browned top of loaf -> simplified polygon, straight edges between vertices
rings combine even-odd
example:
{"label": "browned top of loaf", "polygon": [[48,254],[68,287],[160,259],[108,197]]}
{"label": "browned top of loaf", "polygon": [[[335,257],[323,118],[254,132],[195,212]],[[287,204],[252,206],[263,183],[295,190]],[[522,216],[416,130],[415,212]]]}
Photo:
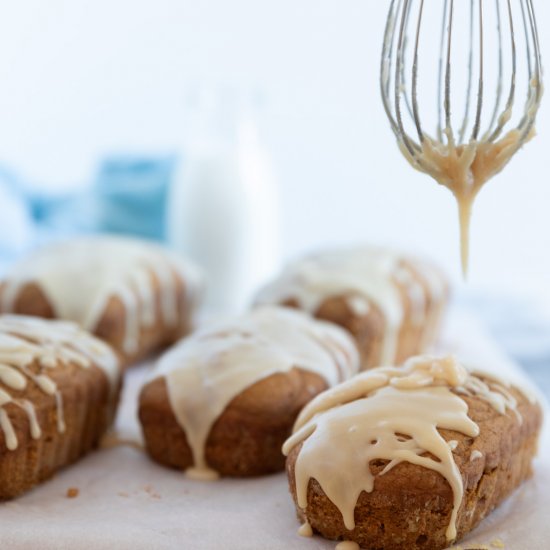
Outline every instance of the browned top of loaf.
{"label": "browned top of loaf", "polygon": [[[456,440],[458,444],[453,453],[454,459],[462,475],[465,490],[475,486],[484,471],[491,471],[499,465],[505,457],[511,456],[519,441],[522,441],[539,432],[542,421],[542,412],[540,406],[530,403],[519,390],[512,388],[511,392],[518,401],[518,408],[523,420],[521,424],[517,421],[515,414],[509,410],[505,415],[499,414],[490,404],[476,396],[459,395],[468,405],[468,416],[478,424],[480,431],[479,436],[472,438],[461,433],[449,430],[438,430],[446,441]],[[447,481],[439,472],[406,462],[399,465],[385,475],[376,478],[375,489],[385,492],[399,490],[428,490],[444,496],[452,502],[452,491]],[[372,471],[379,473],[387,462],[383,461],[377,464],[371,464]],[[470,461],[471,452],[478,450],[484,455],[479,459]]]}
{"label": "browned top of loaf", "polygon": [[[125,365],[138,360],[157,348],[173,342],[192,328],[188,324],[188,314],[180,315],[178,327],[165,327],[161,310],[161,300],[160,283],[155,274],[151,272],[151,279],[156,311],[155,319],[157,320],[152,326],[140,327],[140,343],[138,351],[131,356],[124,351],[124,343],[128,313],[121,299],[114,295],[107,300],[104,310],[93,332],[97,336],[111,345]],[[10,313],[53,319],[57,318],[53,306],[40,286],[34,282],[28,282],[23,286],[15,299],[13,309]],[[186,284],[177,273],[173,271],[178,303],[182,304],[179,312],[190,310],[191,304],[183,303],[188,296],[186,289]],[[5,286],[0,282],[0,300]]]}
{"label": "browned top of loaf", "polygon": [[[330,295],[323,299],[314,313],[316,317],[334,321],[338,320],[338,324],[352,323],[360,319],[366,319],[374,326],[382,330],[385,326],[385,321],[383,313],[375,301],[365,297],[369,304],[369,311],[364,314],[355,314],[347,299],[357,293],[352,290],[348,292],[341,292]],[[424,291],[426,300],[425,309],[428,312],[442,304],[435,303],[435,298],[429,283],[413,261],[404,259],[399,262],[398,267],[406,268],[410,272],[414,281],[420,285]],[[411,317],[413,306],[411,296],[404,282],[398,278],[392,276],[392,281],[400,296],[403,307],[404,318]],[[300,308],[299,297],[292,296],[284,301],[284,305]],[[445,289],[443,300],[447,301],[450,287],[444,282]]]}
{"label": "browned top of loaf", "polygon": [[[542,411],[539,405],[531,403],[517,388],[511,388],[510,392],[518,401],[517,409],[523,418],[522,424],[518,422],[513,412],[508,410],[505,415],[501,415],[489,404],[478,397],[460,396],[468,405],[470,418],[478,424],[481,433],[474,439],[456,431],[439,430],[445,440],[459,442],[452,455],[462,475],[465,496],[458,517],[457,525],[459,538],[483,518],[484,514],[471,518],[467,518],[467,509],[473,509],[475,499],[486,498],[475,493],[482,477],[509,463],[527,444],[532,445],[540,430],[542,419]],[[394,510],[394,521],[401,515],[408,517],[414,513],[422,514],[423,510],[407,510],[407,502],[424,502],[427,506],[437,504],[439,525],[431,525],[433,530],[439,529],[442,538],[448,523],[453,501],[453,492],[445,478],[438,472],[404,461],[383,475],[376,477],[372,494],[361,493],[355,511],[357,523],[361,517],[364,509],[387,509],[388,506]],[[316,480],[311,480],[308,491],[308,509],[305,514],[310,518],[310,513],[318,517],[322,516],[329,532],[336,538],[346,533],[340,513],[325,495]],[[292,494],[296,501],[294,469],[301,444],[293,449],[287,459],[287,469]],[[389,461],[378,460],[371,462],[370,467],[373,474],[379,474]],[[475,460],[470,460],[473,450],[482,452],[482,457]],[[502,485],[503,497],[513,488]],[[500,499],[495,497],[495,501],[490,508],[495,507]],[[530,464],[517,466],[530,468]],[[526,453],[529,461],[532,453]]]}
{"label": "browned top of loaf", "polygon": [[[365,297],[369,305],[368,312],[360,314],[353,310],[348,297],[355,295],[351,291],[328,296],[322,300],[317,308],[313,313],[315,317],[332,322],[348,330],[355,338],[365,366],[372,367],[378,365],[384,339],[387,329],[387,322],[382,311],[376,301]],[[427,330],[425,324],[417,326],[412,323],[414,307],[412,298],[404,282],[394,277],[393,282],[399,294],[403,310],[403,321],[399,333],[401,345],[398,346],[395,362],[400,363],[413,354],[421,352],[422,348],[419,344],[423,339],[421,335]],[[428,282],[414,261],[404,259],[398,265],[409,270],[413,279],[424,291],[424,313],[427,318],[431,318],[444,312],[449,296],[449,286],[444,282],[445,289],[442,297],[438,299],[434,294]],[[300,308],[298,297],[291,297],[282,303],[288,307]],[[402,340],[402,336],[408,333],[409,338],[406,342]],[[438,328],[434,325],[432,329]]]}

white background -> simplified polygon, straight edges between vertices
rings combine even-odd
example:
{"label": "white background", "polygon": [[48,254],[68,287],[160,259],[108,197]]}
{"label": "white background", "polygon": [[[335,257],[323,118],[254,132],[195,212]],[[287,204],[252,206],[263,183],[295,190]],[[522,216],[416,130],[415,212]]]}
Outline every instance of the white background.
{"label": "white background", "polygon": [[[278,175],[283,204],[284,256],[288,256],[319,245],[361,240],[392,243],[423,251],[438,259],[458,280],[459,274],[456,213],[451,195],[426,176],[412,171],[399,154],[381,106],[378,88],[379,55],[388,1],[384,0],[150,0],[21,0],[4,4],[0,18],[0,159],[33,181],[46,185],[76,185],[91,179],[97,158],[110,151],[175,151],[180,146],[184,132],[185,95],[190,87],[203,82],[261,89],[266,99],[261,127],[264,142],[272,154]],[[474,216],[470,285],[530,294],[542,293],[550,302],[550,185],[547,160],[550,154],[550,108],[543,102],[538,124],[539,135],[480,195]],[[550,2],[536,1],[544,55],[549,60]]]}

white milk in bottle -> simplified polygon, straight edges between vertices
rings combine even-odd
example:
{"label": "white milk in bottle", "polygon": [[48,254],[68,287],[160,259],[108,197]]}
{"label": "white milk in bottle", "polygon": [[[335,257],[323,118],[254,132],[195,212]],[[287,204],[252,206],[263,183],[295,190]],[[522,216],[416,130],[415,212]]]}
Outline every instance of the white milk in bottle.
{"label": "white milk in bottle", "polygon": [[177,174],[169,194],[167,233],[169,242],[174,249],[192,258],[205,270],[208,284],[206,303],[211,312],[232,312],[246,306],[253,291],[277,271],[279,264],[279,211],[277,190],[269,156],[261,144],[254,119],[250,111],[239,104],[235,97],[227,94],[202,94],[196,107]]}

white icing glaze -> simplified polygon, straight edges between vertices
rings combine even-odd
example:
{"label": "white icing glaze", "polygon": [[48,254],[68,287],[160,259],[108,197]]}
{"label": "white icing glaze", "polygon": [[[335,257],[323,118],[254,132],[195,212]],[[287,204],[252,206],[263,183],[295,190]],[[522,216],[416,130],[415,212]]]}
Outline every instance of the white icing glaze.
{"label": "white icing glaze", "polygon": [[[24,392],[29,386],[29,381],[47,395],[54,396],[56,400],[58,430],[61,434],[65,430],[62,395],[48,372],[56,369],[61,364],[72,363],[82,368],[90,368],[93,364],[102,369],[107,377],[113,397],[118,384],[120,373],[117,357],[107,345],[83,331],[73,323],[58,321],[48,321],[36,318],[3,314],[0,318],[0,385],[0,425],[8,450],[15,450],[18,445],[17,437],[5,405],[12,404],[24,410],[28,419],[32,439],[39,439],[42,432],[36,416],[35,405],[24,397]],[[9,390],[16,393],[12,395]]]}
{"label": "white icing glaze", "polygon": [[31,282],[37,284],[43,292],[58,318],[74,321],[90,332],[94,331],[104,312],[109,299],[115,297],[120,300],[126,310],[126,323],[123,347],[125,353],[132,354],[138,350],[140,330],[158,321],[154,287],[156,279],[160,294],[160,314],[163,322],[168,326],[176,326],[185,304],[178,302],[177,279],[183,281],[186,295],[184,299],[188,307],[194,308],[202,287],[201,277],[195,267],[173,254],[152,243],[128,238],[108,236],[80,238],[60,242],[41,249],[16,265],[7,275],[0,305],[0,311],[12,312],[16,301],[23,287]]}
{"label": "white icing glaze", "polygon": [[[3,431],[6,443],[7,448],[12,451],[16,449],[18,444],[16,435],[12,424],[6,412],[3,408],[0,408],[0,427]],[[9,403],[11,401],[0,401],[0,403],[5,404]]]}
{"label": "white icing glaze", "polygon": [[194,466],[185,473],[192,478],[211,479],[218,475],[206,465],[204,450],[208,436],[214,423],[233,399],[256,382],[278,372],[285,372],[297,367],[319,374],[331,386],[351,376],[358,369],[359,359],[354,343],[345,331],[331,324],[313,320],[304,313],[285,308],[262,307],[235,319],[215,324],[192,335],[164,355],[159,362],[152,377],[165,376],[171,407],[178,422],[185,434],[194,458]]}
{"label": "white icing glaze", "polygon": [[[261,290],[256,300],[258,304],[281,303],[292,299],[297,300],[299,307],[313,314],[326,299],[332,297],[346,297],[351,309],[358,315],[366,315],[372,302],[380,310],[387,324],[379,364],[392,364],[395,359],[399,334],[404,318],[404,303],[399,287],[404,285],[410,301],[412,321],[418,326],[426,324],[424,347],[434,338],[440,315],[434,315],[434,322],[427,322],[426,304],[429,297],[433,303],[441,303],[447,286],[440,272],[422,261],[410,259],[392,250],[369,246],[322,252],[291,263],[276,281]],[[424,281],[429,291],[428,297],[425,287],[417,281],[418,276]]]}
{"label": "white icing glaze", "polygon": [[[470,377],[466,383],[461,387],[457,389],[457,393],[470,396],[476,395],[487,402],[496,410],[501,414],[505,414],[507,409],[513,411],[519,423],[523,423],[521,415],[517,409],[517,401],[505,386],[505,381],[497,381],[494,376],[490,380],[490,385],[478,377]],[[530,401],[533,402],[531,397]]]}
{"label": "white icing glaze", "polygon": [[471,452],[470,459],[471,462],[483,457],[483,454],[478,450],[474,450]]}
{"label": "white icing glaze", "polygon": [[303,523],[298,530],[298,534],[303,537],[312,537],[313,535],[313,531],[311,525],[307,522]]}
{"label": "white icing glaze", "polygon": [[375,460],[389,460],[388,464],[379,475],[383,475],[398,464],[405,461],[437,471],[446,479],[453,491],[453,510],[446,534],[449,541],[456,539],[456,519],[463,495],[462,477],[451,453],[457,441],[445,441],[438,430],[444,429],[456,431],[475,438],[479,433],[479,426],[468,417],[468,405],[458,394],[474,395],[484,400],[502,415],[511,409],[520,417],[515,402],[508,393],[503,394],[501,384],[488,384],[471,374],[452,357],[437,358],[422,356],[410,360],[402,367],[384,367],[365,372],[319,395],[304,408],[296,422],[293,435],[284,443],[283,452],[287,455],[302,442],[295,464],[295,481],[298,506],[307,513],[307,493],[310,479],[316,479],[327,496],[340,509],[346,529],[354,530],[354,510],[361,492],[371,492],[374,488],[375,476],[368,465]]}

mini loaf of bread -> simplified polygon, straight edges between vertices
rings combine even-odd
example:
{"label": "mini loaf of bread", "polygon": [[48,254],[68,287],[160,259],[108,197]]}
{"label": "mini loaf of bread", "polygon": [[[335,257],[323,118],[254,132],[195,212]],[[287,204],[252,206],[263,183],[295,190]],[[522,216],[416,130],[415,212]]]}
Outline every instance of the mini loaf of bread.
{"label": "mini loaf of bread", "polygon": [[277,279],[260,291],[255,301],[258,304],[283,304],[304,310],[318,318],[333,322],[347,329],[354,336],[361,354],[363,370],[378,365],[399,364],[409,357],[426,351],[437,337],[449,294],[447,282],[439,270],[425,261],[381,248],[365,246],[361,247],[322,252],[304,258],[290,264]]}
{"label": "mini loaf of bread", "polygon": [[113,420],[120,389],[120,370],[118,357],[106,344],[86,333],[73,323],[45,320],[20,316],[2,315],[0,319],[0,500],[13,498],[53,475],[59,468],[74,462],[95,447]]}
{"label": "mini loaf of bread", "polygon": [[74,239],[53,244],[33,253],[14,267],[0,284],[0,311],[49,318],[57,318],[73,321],[107,342],[119,353],[124,364],[135,362],[158,348],[174,342],[190,330],[193,316],[200,294],[201,278],[195,267],[152,243],[128,238],[107,236]]}
{"label": "mini loaf of bread", "polygon": [[542,418],[541,408],[532,397],[491,377],[470,373],[452,357],[438,358],[425,356],[411,359],[401,368],[383,367],[370,370],[318,396],[303,409],[296,423],[293,435],[284,443],[290,487],[302,525],[301,534],[317,532],[329,539],[352,541],[362,548],[386,550],[437,550],[446,548],[471,530],[524,480],[531,475],[531,462],[536,450]]}
{"label": "mini loaf of bread", "polygon": [[212,479],[220,476],[255,476],[284,469],[284,458],[281,449],[301,408],[318,393],[350,376],[358,370],[359,358],[353,342],[346,332],[334,325],[313,320],[304,314],[289,308],[261,308],[235,319],[215,324],[190,336],[162,357],[151,380],[142,390],[139,402],[139,415],[148,451],[152,458],[162,464],[184,470],[191,478]]}

